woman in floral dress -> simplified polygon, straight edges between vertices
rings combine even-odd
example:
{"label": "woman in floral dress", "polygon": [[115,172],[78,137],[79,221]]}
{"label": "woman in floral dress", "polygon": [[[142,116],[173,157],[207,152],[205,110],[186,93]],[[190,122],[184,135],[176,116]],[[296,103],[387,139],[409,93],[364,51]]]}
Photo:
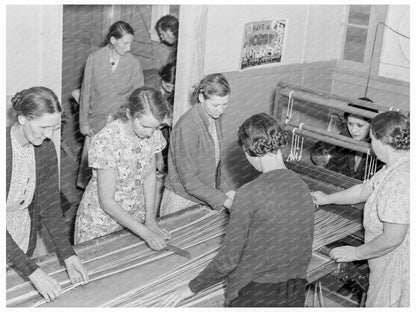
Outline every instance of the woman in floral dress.
{"label": "woman in floral dress", "polygon": [[367,259],[370,271],[369,278],[369,288],[367,294],[366,307],[410,307],[410,238],[409,234],[410,216],[410,122],[407,117],[396,111],[388,111],[377,115],[372,121],[370,135],[372,148],[378,159],[384,162],[385,166],[373,176],[370,180],[339,192],[328,194],[318,191],[312,193],[315,203],[319,205],[332,204],[351,204],[365,201],[363,223],[365,230],[365,244],[357,247],[345,246],[334,248],[329,255],[338,262],[347,262]]}
{"label": "woman in floral dress", "polygon": [[114,121],[101,130],[92,140],[89,152],[89,164],[93,169],[93,176],[86,189],[78,209],[75,228],[75,244],[96,238],[126,228],[143,239],[152,249],[160,250],[166,247],[166,240],[171,237],[166,230],[160,228],[155,219],[155,207],[154,203],[156,187],[155,154],[161,151],[165,146],[166,142],[159,128],[172,115],[165,99],[160,92],[151,88],[143,87],[135,90],[129,98],[127,104],[122,106]]}

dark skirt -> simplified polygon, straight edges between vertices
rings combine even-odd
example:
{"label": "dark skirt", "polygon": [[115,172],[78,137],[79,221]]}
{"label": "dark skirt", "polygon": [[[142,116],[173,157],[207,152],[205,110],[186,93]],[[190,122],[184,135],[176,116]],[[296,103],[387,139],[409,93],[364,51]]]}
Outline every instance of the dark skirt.
{"label": "dark skirt", "polygon": [[279,283],[261,283],[251,282],[241,289],[238,293],[238,297],[231,301],[228,306],[231,307],[304,307],[305,301],[307,280],[303,279],[291,279],[287,281]]}

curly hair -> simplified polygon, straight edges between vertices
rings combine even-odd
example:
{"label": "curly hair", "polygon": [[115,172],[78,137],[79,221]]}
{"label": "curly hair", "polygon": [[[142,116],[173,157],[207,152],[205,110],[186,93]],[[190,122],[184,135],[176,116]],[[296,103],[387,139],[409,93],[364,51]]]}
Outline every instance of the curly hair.
{"label": "curly hair", "polygon": [[395,111],[388,111],[379,114],[374,118],[371,124],[371,129],[372,133],[377,140],[381,140],[382,142],[391,146],[397,150],[410,150],[410,122],[408,117],[399,112]]}
{"label": "curly hair", "polygon": [[55,93],[51,89],[41,86],[37,86],[17,92],[11,100],[11,103],[16,115],[20,115],[24,116],[28,118],[36,118],[40,117],[45,114],[61,113],[62,109],[58,99]]}
{"label": "curly hair", "polygon": [[287,144],[287,134],[277,119],[265,113],[261,113],[252,116],[243,122],[238,131],[238,143],[246,153],[253,157],[260,157],[268,153],[275,153]]}
{"label": "curly hair", "polygon": [[129,109],[130,115],[134,118],[147,114],[150,111],[153,116],[161,123],[166,117],[170,118],[172,113],[170,107],[161,92],[149,87],[142,87],[135,90],[130,96],[128,100],[125,104],[121,106],[119,111],[114,117],[115,119],[119,119],[124,122],[128,120],[127,109]]}
{"label": "curly hair", "polygon": [[231,91],[229,83],[225,77],[220,73],[214,73],[209,75],[208,75],[202,79],[199,83],[193,86],[194,89],[192,93],[192,103],[199,103],[199,95],[202,94],[205,99],[211,98],[209,97],[213,95],[222,97],[230,94]]}

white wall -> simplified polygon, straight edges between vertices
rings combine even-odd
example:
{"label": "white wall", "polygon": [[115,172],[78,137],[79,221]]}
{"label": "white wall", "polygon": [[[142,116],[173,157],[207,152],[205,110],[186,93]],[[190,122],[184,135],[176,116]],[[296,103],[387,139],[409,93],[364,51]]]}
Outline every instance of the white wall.
{"label": "white wall", "polygon": [[310,5],[309,9],[307,31],[305,46],[305,55],[304,62],[314,62],[332,60],[338,60],[340,56],[343,38],[342,33],[343,23],[347,7],[344,5]]}
{"label": "white wall", "polygon": [[42,8],[39,6],[31,6],[9,5],[6,8],[6,95],[13,95],[18,91],[34,85],[41,85],[42,81],[42,41],[41,32],[43,20],[42,13]]}
{"label": "white wall", "polygon": [[[63,9],[62,5],[6,5],[6,94],[7,98],[6,103],[6,110],[10,106],[9,102],[12,96],[17,92],[30,87],[37,86],[44,86],[52,89],[61,99],[62,69],[62,31]],[[58,150],[61,135],[57,132],[53,140]]]}
{"label": "white wall", "polygon": [[8,95],[13,95],[18,91],[32,86],[41,85],[48,87],[55,91],[60,98],[61,93],[62,47],[62,5],[45,6],[37,5],[7,5],[6,10],[6,93]]}
{"label": "white wall", "polygon": [[219,6],[209,6],[206,40],[205,65],[205,73],[237,71],[239,67],[239,61],[243,36],[244,23],[256,21],[278,19],[286,19],[288,25],[284,40],[284,49],[282,57],[282,65],[339,59],[340,47],[341,20],[345,10],[345,6],[327,6],[289,5],[221,5]]}
{"label": "white wall", "polygon": [[[384,35],[381,59],[380,64],[379,75],[382,76],[405,81],[410,81],[410,40],[399,36],[391,30],[383,26],[379,26],[380,28],[384,28]],[[386,24],[395,30],[409,37],[410,37],[410,5],[390,5],[388,9],[388,14],[386,20]]]}

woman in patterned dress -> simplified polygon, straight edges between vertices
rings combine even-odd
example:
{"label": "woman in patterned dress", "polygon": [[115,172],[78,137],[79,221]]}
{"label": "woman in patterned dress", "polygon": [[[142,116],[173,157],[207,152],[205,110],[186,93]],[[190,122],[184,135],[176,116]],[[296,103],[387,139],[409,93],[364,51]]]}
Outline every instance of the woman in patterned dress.
{"label": "woman in patterned dress", "polygon": [[358,247],[346,246],[335,248],[330,253],[331,257],[340,262],[345,262],[368,259],[370,271],[369,280],[369,286],[366,303],[367,307],[410,307],[409,273],[410,261],[409,253],[410,249],[409,236],[410,204],[410,123],[407,117],[398,112],[389,111],[377,115],[372,121],[370,134],[372,147],[378,159],[384,162],[385,166],[368,181],[345,190],[327,195],[320,191],[311,193],[317,205],[331,204],[351,204],[365,201],[364,213],[365,243]]}
{"label": "woman in patterned dress", "polygon": [[126,104],[122,106],[114,121],[105,126],[93,139],[89,151],[89,164],[93,171],[93,176],[88,185],[79,206],[76,219],[75,232],[75,240],[76,244],[127,228],[145,241],[152,249],[160,250],[166,247],[166,240],[171,237],[166,230],[160,228],[155,219],[155,209],[154,204],[156,185],[155,154],[161,151],[166,144],[159,128],[170,117],[171,112],[165,99],[160,92],[148,87],[143,87],[135,90],[129,98]]}
{"label": "woman in patterned dress", "polygon": [[88,273],[70,244],[62,217],[62,212],[60,204],[58,161],[55,147],[51,139],[55,132],[60,129],[61,114],[62,110],[57,97],[50,89],[43,87],[33,87],[17,93],[11,100],[13,108],[17,118],[11,127],[6,129],[6,186],[7,200],[6,205],[7,261],[19,272],[30,280],[47,302],[54,300],[62,294],[62,289],[58,282],[41,269],[31,257],[36,247],[39,224],[42,220],[54,242],[59,257],[65,263],[70,280],[74,284],[88,282]]}

